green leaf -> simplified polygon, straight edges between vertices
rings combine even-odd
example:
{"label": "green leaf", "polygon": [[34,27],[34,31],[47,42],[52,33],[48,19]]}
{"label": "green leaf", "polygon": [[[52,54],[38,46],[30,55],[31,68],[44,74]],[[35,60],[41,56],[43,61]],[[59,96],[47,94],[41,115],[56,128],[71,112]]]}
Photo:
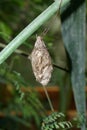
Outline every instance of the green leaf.
{"label": "green leaf", "polygon": [[62,13],[61,17],[62,21],[62,31],[63,39],[66,50],[68,53],[70,59],[71,69],[71,75],[72,87],[74,94],[75,101],[78,114],[83,115],[84,121],[82,123],[81,130],[85,130],[85,124],[86,108],[86,104],[85,87],[86,83],[85,82],[85,41],[86,37],[85,31],[86,25],[85,20],[86,22],[85,12],[86,14],[85,2],[84,0],[80,0],[74,1],[76,0],[71,0],[71,3],[67,9],[63,12]]}
{"label": "green leaf", "polygon": [[10,40],[10,36],[12,33],[12,32],[8,25],[1,21],[0,22],[0,34],[4,40],[8,42]]}

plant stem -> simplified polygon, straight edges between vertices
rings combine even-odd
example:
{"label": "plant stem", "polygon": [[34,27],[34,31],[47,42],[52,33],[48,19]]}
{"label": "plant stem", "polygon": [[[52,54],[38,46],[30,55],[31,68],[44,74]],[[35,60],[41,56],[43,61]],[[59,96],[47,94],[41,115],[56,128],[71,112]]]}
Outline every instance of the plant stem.
{"label": "plant stem", "polygon": [[47,98],[51,111],[54,112],[53,104],[52,103],[48,93],[46,87],[44,85],[43,88]]}
{"label": "plant stem", "polygon": [[[71,70],[67,67],[58,65],[54,63],[53,62],[53,67],[57,68],[69,73],[70,71]],[[23,56],[26,58],[28,58],[28,57],[30,54],[22,50],[18,49],[17,50],[16,48],[15,53]],[[5,48],[7,46],[5,44],[1,43],[0,44],[0,48]]]}
{"label": "plant stem", "polygon": [[60,2],[61,4],[61,8],[62,7],[66,5],[69,1],[70,0],[62,0],[62,3],[61,2],[61,0],[55,0],[55,2],[53,3],[43,12],[32,22],[26,27],[25,28],[25,29],[18,34],[4,49],[0,52],[0,64],[4,62],[18,47],[28,38],[43,24],[50,18],[54,15],[55,12],[57,12],[60,6]]}

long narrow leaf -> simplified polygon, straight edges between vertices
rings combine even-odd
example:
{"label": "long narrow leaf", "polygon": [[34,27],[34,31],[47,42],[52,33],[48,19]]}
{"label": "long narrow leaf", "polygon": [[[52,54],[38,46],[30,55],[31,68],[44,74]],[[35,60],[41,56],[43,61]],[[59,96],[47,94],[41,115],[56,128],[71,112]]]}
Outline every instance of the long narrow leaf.
{"label": "long narrow leaf", "polygon": [[71,0],[71,5],[70,3],[69,7],[63,14],[63,11],[61,16],[62,22],[62,33],[65,47],[69,55],[71,62],[71,67],[72,65],[71,72],[71,76],[72,86],[74,94],[75,101],[77,110],[79,115],[82,116],[82,117],[84,121],[82,123],[81,130],[85,130],[85,122],[86,108],[86,104],[85,87],[85,38],[86,40],[85,33],[85,27],[86,29],[85,20],[85,13],[86,11],[85,6],[85,2],[84,0],[80,0],[74,1],[76,0]]}
{"label": "long narrow leaf", "polygon": [[[59,1],[55,0],[55,2],[54,2],[44,11],[34,20],[26,27],[8,44],[0,53],[0,64],[4,62],[18,47],[28,38],[43,24],[50,18],[57,12],[60,6],[61,0]],[[64,0],[62,3],[61,7],[65,6],[70,0]]]}

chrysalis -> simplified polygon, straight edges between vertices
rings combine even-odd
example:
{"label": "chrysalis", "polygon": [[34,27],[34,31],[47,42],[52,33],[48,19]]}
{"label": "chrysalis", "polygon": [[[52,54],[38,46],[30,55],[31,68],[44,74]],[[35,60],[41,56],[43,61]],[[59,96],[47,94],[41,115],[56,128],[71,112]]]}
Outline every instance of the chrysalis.
{"label": "chrysalis", "polygon": [[50,54],[49,56],[49,52],[48,52],[44,42],[41,36],[38,36],[36,40],[34,48],[31,54],[28,58],[30,59],[32,66],[33,72],[36,78],[36,80],[44,86],[47,85],[51,78],[51,74],[53,69]]}

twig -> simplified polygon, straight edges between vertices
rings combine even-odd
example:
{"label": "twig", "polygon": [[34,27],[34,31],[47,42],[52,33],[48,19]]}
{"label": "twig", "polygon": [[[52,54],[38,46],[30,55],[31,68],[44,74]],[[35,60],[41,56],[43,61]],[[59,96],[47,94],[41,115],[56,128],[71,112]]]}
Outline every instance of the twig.
{"label": "twig", "polygon": [[[26,53],[26,52],[19,49],[16,49],[15,52],[16,53],[23,56],[27,58],[29,55],[29,53]],[[62,67],[58,65],[57,66],[54,62],[53,65],[53,67],[60,69],[67,72],[71,72],[70,71],[68,68]],[[5,48],[6,45],[2,43],[0,43],[0,48]]]}

